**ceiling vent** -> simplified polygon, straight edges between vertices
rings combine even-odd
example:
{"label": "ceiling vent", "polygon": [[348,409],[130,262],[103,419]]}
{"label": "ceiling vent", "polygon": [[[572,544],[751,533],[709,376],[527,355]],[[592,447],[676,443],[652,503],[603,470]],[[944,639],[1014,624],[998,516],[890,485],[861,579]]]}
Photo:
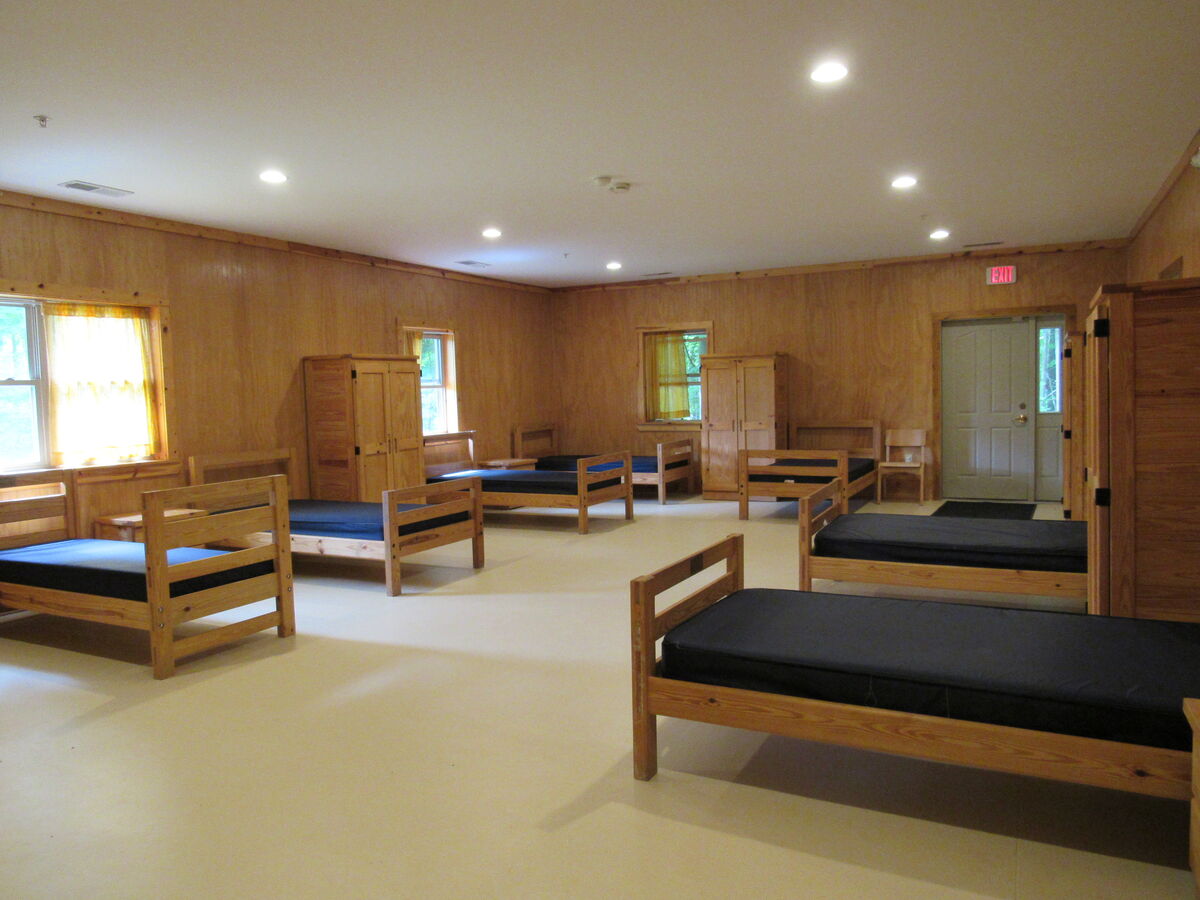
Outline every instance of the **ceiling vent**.
{"label": "ceiling vent", "polygon": [[997,246],[999,246],[1005,243],[1004,241],[990,241],[988,242],[981,242],[962,245],[963,249],[976,249]]}
{"label": "ceiling vent", "polygon": [[133,191],[77,180],[60,183],[61,187],[83,191],[102,196],[111,197],[121,197],[131,195]]}
{"label": "ceiling vent", "polygon": [[643,273],[642,277],[663,277],[672,275],[673,273],[669,271],[662,271],[664,272],[647,273]]}
{"label": "ceiling vent", "polygon": [[473,260],[462,260],[455,263],[457,265],[475,268],[487,268],[490,264],[481,261]]}

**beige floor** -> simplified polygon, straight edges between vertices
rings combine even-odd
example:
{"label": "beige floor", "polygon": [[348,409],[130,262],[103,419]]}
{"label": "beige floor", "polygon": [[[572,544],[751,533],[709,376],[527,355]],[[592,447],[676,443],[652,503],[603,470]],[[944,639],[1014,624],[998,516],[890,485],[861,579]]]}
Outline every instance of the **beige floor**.
{"label": "beige floor", "polygon": [[6,898],[527,897],[1082,898],[1190,898],[1184,804],[861,753],[675,720],[660,724],[661,772],[652,783],[634,782],[630,768],[627,580],[736,530],[747,533],[749,585],[791,587],[796,577],[794,512],[757,503],[750,522],[739,523],[734,503],[675,502],[664,508],[640,499],[636,524],[621,522],[617,504],[598,507],[590,536],[577,536],[571,518],[529,511],[489,516],[487,569],[473,572],[465,546],[436,549],[406,568],[406,594],[388,599],[377,570],[308,562],[298,568],[298,638],[283,641],[265,634],[182,666],[175,679],[155,683],[135,633],[42,616],[0,623],[0,896]]}

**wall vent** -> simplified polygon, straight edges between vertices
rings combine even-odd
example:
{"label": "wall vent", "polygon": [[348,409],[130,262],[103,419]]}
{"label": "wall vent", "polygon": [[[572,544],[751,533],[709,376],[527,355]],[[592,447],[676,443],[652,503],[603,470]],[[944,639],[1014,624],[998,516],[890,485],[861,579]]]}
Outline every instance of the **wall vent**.
{"label": "wall vent", "polygon": [[481,261],[473,260],[461,260],[454,263],[457,265],[476,268],[487,268],[490,264]]}
{"label": "wall vent", "polygon": [[966,244],[962,245],[963,249],[976,249],[988,247],[999,246],[1005,243],[1005,241],[991,241],[987,242],[982,242]]}
{"label": "wall vent", "polygon": [[62,187],[78,190],[108,197],[121,197],[131,195],[133,191],[97,184],[79,180],[72,180],[58,184]]}

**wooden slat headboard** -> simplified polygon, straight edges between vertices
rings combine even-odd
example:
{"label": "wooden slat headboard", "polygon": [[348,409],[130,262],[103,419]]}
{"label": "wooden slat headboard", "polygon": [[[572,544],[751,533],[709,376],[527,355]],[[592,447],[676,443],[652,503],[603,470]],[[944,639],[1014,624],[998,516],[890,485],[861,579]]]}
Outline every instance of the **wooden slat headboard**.
{"label": "wooden slat headboard", "polygon": [[425,472],[427,477],[476,468],[474,449],[474,430],[437,435],[424,436],[424,450]]}
{"label": "wooden slat headboard", "polygon": [[881,423],[877,420],[848,420],[841,422],[820,422],[802,423],[795,426],[795,437],[794,448],[820,450],[846,450],[851,456],[871,458],[877,460],[881,459],[882,447]]}
{"label": "wooden slat headboard", "polygon": [[295,459],[293,451],[289,448],[279,448],[265,451],[254,451],[220,454],[207,454],[188,457],[188,483],[193,486],[219,481],[226,481],[266,475],[283,474],[287,476],[290,494],[296,490]]}
{"label": "wooden slat headboard", "polygon": [[531,425],[514,428],[512,450],[514,458],[532,458],[536,459],[545,456],[554,455],[559,452],[557,426],[550,424]]}
{"label": "wooden slat headboard", "polygon": [[53,476],[40,473],[35,475],[0,476],[0,549],[64,540],[71,537],[71,510],[69,481],[50,480]]}

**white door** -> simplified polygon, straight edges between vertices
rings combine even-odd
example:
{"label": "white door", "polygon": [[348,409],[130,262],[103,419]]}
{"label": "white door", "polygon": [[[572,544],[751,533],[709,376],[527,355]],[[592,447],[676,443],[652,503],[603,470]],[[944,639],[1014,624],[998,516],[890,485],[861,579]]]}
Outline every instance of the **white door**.
{"label": "white door", "polygon": [[1034,500],[1037,399],[1035,390],[1036,330],[1033,318],[943,322],[942,332],[942,480],[944,497],[1004,500]]}

